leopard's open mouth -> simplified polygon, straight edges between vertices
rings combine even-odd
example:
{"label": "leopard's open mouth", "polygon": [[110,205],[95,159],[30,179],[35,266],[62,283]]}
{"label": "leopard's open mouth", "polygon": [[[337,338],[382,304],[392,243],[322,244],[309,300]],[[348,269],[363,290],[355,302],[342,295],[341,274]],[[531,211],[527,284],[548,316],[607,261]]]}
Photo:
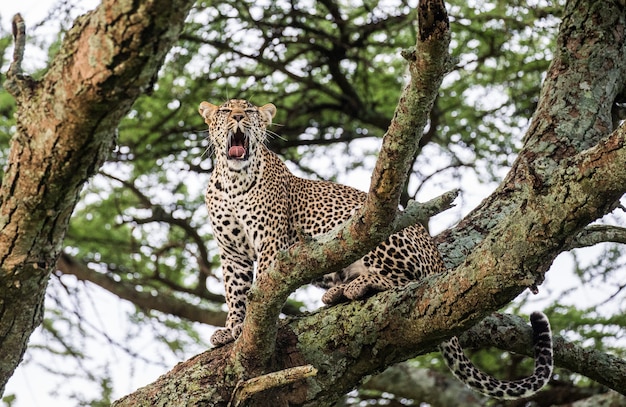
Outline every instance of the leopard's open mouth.
{"label": "leopard's open mouth", "polygon": [[249,155],[249,144],[248,137],[241,129],[237,129],[234,131],[229,132],[227,151],[227,158],[237,160],[247,160]]}

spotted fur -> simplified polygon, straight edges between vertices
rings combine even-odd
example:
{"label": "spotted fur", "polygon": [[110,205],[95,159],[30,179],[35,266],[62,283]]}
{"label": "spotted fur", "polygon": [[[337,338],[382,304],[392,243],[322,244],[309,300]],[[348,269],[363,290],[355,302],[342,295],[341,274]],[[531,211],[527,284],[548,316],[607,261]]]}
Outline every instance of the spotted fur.
{"label": "spotted fur", "polygon": [[[308,180],[294,176],[280,159],[265,147],[266,131],[277,110],[271,103],[258,107],[246,101],[233,99],[219,106],[202,101],[198,110],[209,127],[209,137],[215,152],[215,165],[206,194],[206,201],[213,230],[219,247],[224,278],[227,305],[229,309],[225,328],[219,330],[210,338],[213,345],[220,346],[233,341],[240,335],[246,309],[246,296],[254,278],[254,262],[259,273],[269,268],[278,252],[297,242],[299,233],[318,237],[346,221],[365,200],[366,194],[353,188],[332,182]],[[361,299],[373,293],[419,280],[430,274],[445,271],[444,263],[431,238],[422,226],[417,224],[394,234],[365,256],[339,272],[327,275],[314,283],[328,289],[322,298],[323,302],[330,305],[341,301]],[[456,338],[440,344],[445,359],[455,376],[477,390],[494,397],[505,398],[525,397],[539,390],[549,379],[552,369],[552,348],[549,324],[543,314],[533,314],[537,366],[533,375],[518,382],[499,381],[482,373],[467,360]]]}

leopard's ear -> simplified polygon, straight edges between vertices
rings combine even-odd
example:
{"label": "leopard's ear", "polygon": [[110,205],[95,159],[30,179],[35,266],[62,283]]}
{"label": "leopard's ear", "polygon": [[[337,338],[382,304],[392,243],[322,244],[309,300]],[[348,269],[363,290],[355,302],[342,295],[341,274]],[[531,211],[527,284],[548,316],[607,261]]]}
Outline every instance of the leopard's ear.
{"label": "leopard's ear", "polygon": [[213,115],[217,110],[218,106],[212,104],[205,101],[203,101],[199,106],[199,110],[198,110],[200,114],[204,119],[206,124],[210,125]]}
{"label": "leopard's ear", "polygon": [[275,105],[269,103],[259,107],[259,111],[261,112],[262,116],[265,120],[267,125],[271,124],[272,120],[276,113],[276,109]]}

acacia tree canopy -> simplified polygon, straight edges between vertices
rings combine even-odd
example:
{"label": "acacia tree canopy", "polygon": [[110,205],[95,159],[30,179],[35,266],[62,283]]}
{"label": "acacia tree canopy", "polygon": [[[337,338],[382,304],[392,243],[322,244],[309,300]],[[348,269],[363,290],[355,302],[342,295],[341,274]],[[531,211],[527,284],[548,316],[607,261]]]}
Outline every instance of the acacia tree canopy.
{"label": "acacia tree canopy", "polygon": [[[432,375],[446,375],[433,355],[420,356],[411,363],[395,364],[434,350],[439,340],[465,331],[536,283],[542,292],[558,292],[544,302],[558,340],[556,354],[558,382],[539,397],[554,404],[595,397],[609,388],[625,394],[623,294],[623,197],[625,191],[623,106],[626,80],[624,1],[514,2],[448,3],[449,31],[439,2],[318,2],[156,2],[141,4],[103,1],[95,10],[74,20],[59,6],[56,13],[66,25],[49,49],[50,63],[27,77],[14,57],[7,55],[0,99],[1,228],[0,239],[0,377],[3,387],[23,355],[28,337],[43,318],[41,338],[25,353],[56,354],[55,359],[83,366],[89,358],[85,341],[109,336],[95,328],[85,309],[81,293],[94,285],[133,305],[126,340],[109,344],[136,358],[164,364],[162,356],[144,352],[131,338],[148,329],[178,361],[189,358],[208,341],[198,324],[218,326],[225,321],[218,258],[201,200],[212,165],[204,127],[195,109],[202,99],[218,103],[229,97],[247,98],[260,105],[272,101],[279,109],[270,145],[300,175],[345,181],[373,173],[373,185],[378,185],[381,165],[397,173],[387,191],[357,216],[378,224],[381,234],[389,232],[397,202],[413,210],[408,200],[460,188],[459,222],[435,236],[451,272],[405,289],[380,294],[368,300],[301,315],[312,308],[305,293],[282,303],[295,288],[375,244],[350,226],[344,232],[359,237],[347,253],[343,239],[326,241],[326,255],[334,243],[337,257],[319,256],[314,242],[293,248],[253,293],[247,334],[234,345],[200,354],[116,405],[154,405],[156,398],[228,404],[239,382],[277,370],[312,364],[311,377],[255,396],[256,403],[329,404],[362,382],[363,377],[393,364],[389,371],[364,383],[355,397],[341,399],[348,405],[367,398],[403,397],[445,406],[449,393],[433,382],[421,393],[388,377],[396,372],[415,378],[425,368]],[[590,261],[577,261],[572,277],[587,287],[602,284],[611,291],[584,305],[571,301],[547,271],[558,254],[589,246],[603,244]],[[465,345],[496,346],[521,354],[529,353],[528,341],[513,342],[519,335],[479,335],[485,332],[529,332],[520,321],[497,315],[487,319],[462,338]],[[120,395],[108,370],[84,369],[88,381],[100,383],[101,396],[73,396],[84,404],[107,405]],[[475,355],[498,377],[523,376],[529,361],[513,354],[503,364],[500,352]],[[498,187],[477,207],[466,207],[462,198],[473,193],[468,178]],[[454,386],[452,391],[478,406],[485,401]],[[390,159],[386,149],[399,145],[406,150]],[[6,52],[12,36],[4,31],[0,46]],[[316,268],[303,267],[303,255],[315,260]],[[281,307],[286,318],[275,325]],[[410,123],[397,134],[398,123]],[[386,134],[380,155],[380,138]]]}

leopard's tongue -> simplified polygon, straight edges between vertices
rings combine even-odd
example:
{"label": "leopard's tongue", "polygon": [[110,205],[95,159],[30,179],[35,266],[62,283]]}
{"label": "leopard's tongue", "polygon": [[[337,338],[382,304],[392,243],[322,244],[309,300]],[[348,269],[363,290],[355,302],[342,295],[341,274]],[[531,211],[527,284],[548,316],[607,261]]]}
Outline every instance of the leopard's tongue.
{"label": "leopard's tongue", "polygon": [[228,153],[229,157],[236,158],[243,158],[245,155],[246,151],[244,147],[242,146],[231,146],[228,151]]}

